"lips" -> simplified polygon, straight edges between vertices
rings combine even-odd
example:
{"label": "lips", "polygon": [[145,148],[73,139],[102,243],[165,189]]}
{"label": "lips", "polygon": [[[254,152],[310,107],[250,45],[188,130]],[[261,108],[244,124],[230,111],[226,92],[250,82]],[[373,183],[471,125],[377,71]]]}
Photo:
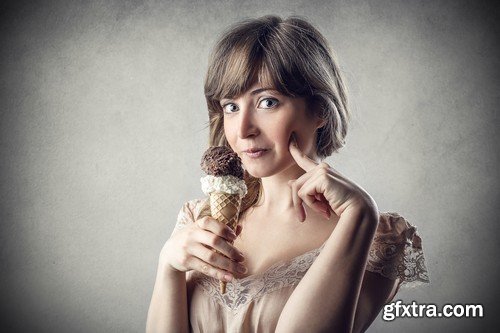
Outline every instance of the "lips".
{"label": "lips", "polygon": [[258,159],[262,156],[266,154],[269,149],[258,148],[254,148],[252,149],[248,149],[243,153],[247,154],[245,155],[252,159]]}
{"label": "lips", "polygon": [[260,151],[265,151],[269,149],[261,148],[251,148],[246,150],[245,150],[242,152],[249,153],[256,153]]}

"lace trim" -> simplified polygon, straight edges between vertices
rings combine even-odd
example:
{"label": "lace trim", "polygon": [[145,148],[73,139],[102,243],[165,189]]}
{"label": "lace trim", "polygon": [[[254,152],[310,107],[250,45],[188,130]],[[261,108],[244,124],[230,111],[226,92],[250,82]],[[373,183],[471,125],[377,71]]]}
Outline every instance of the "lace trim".
{"label": "lace trim", "polygon": [[380,214],[380,221],[378,229],[369,252],[368,260],[366,269],[372,272],[378,273],[386,277],[394,280],[398,279],[398,287],[403,286],[408,288],[412,288],[430,282],[421,243],[421,239],[417,233],[417,228],[408,223],[399,213],[390,212]]}
{"label": "lace trim", "polygon": [[220,293],[218,280],[214,278],[195,271],[192,272],[192,283],[200,285],[206,294],[227,309],[231,310],[235,314],[243,307],[251,302],[256,300],[265,295],[289,286],[295,287],[301,280],[324,247],[325,243],[319,248],[314,249],[296,257],[286,261],[280,261],[273,265],[262,273],[251,275],[240,279],[236,279],[231,282],[227,283],[225,295]]}
{"label": "lace trim", "polygon": [[[377,273],[383,276],[394,280],[398,280],[396,294],[400,286],[411,288],[430,282],[421,243],[421,239],[417,232],[417,228],[409,223],[404,217],[394,212],[385,212],[380,214],[379,224],[368,255],[366,270]],[[248,303],[257,299],[264,295],[288,286],[296,286],[303,277],[323,248],[325,243],[320,248],[312,250],[287,261],[281,261],[273,265],[269,269],[262,273],[235,280],[227,284],[226,294],[222,295],[219,291],[219,281],[196,271],[191,271],[192,282],[200,285],[205,292],[223,306],[235,312]],[[179,212],[175,229],[182,229],[187,225],[194,222],[194,216],[203,205],[204,199],[195,199],[185,203]]]}
{"label": "lace trim", "polygon": [[176,222],[175,229],[181,229],[194,222],[194,212],[198,213],[197,212],[202,206],[204,199],[195,199],[186,202],[179,211]]}

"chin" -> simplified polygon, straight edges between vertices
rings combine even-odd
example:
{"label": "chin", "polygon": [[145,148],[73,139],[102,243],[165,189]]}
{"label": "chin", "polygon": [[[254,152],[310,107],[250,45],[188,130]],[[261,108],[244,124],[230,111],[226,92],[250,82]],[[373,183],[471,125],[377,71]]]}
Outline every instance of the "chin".
{"label": "chin", "polygon": [[292,162],[288,164],[276,165],[272,166],[268,165],[258,165],[260,166],[253,165],[249,165],[248,167],[244,164],[245,169],[252,177],[259,178],[264,178],[276,175],[286,170],[291,166],[293,165],[293,162]]}
{"label": "chin", "polygon": [[263,178],[271,176],[274,174],[271,170],[267,169],[257,168],[245,168],[248,174],[255,178]]}

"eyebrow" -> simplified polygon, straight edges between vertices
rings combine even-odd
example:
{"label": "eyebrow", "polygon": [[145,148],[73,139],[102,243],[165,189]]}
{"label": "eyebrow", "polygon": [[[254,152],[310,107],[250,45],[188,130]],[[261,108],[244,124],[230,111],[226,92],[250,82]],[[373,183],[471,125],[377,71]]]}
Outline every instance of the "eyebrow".
{"label": "eyebrow", "polygon": [[261,88],[257,89],[251,92],[251,95],[255,95],[261,92],[266,91],[273,91],[277,92],[278,91],[273,88]]}
{"label": "eyebrow", "polygon": [[[279,93],[279,91],[275,89],[270,87],[265,87],[267,88],[260,88],[252,91],[252,92],[249,94],[253,96],[265,91],[273,91],[277,93]],[[222,98],[221,101],[231,99],[229,98]]]}

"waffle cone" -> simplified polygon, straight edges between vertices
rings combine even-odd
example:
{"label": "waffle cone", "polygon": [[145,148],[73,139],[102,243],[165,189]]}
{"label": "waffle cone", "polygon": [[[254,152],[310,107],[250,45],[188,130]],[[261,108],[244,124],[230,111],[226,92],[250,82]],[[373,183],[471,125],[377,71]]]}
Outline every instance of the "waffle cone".
{"label": "waffle cone", "polygon": [[[211,216],[221,223],[222,223],[230,227],[235,232],[238,221],[238,216],[240,211],[241,205],[241,198],[239,194],[230,194],[222,192],[213,192],[209,194],[210,202]],[[220,290],[223,295],[226,290],[226,281],[220,281]]]}

